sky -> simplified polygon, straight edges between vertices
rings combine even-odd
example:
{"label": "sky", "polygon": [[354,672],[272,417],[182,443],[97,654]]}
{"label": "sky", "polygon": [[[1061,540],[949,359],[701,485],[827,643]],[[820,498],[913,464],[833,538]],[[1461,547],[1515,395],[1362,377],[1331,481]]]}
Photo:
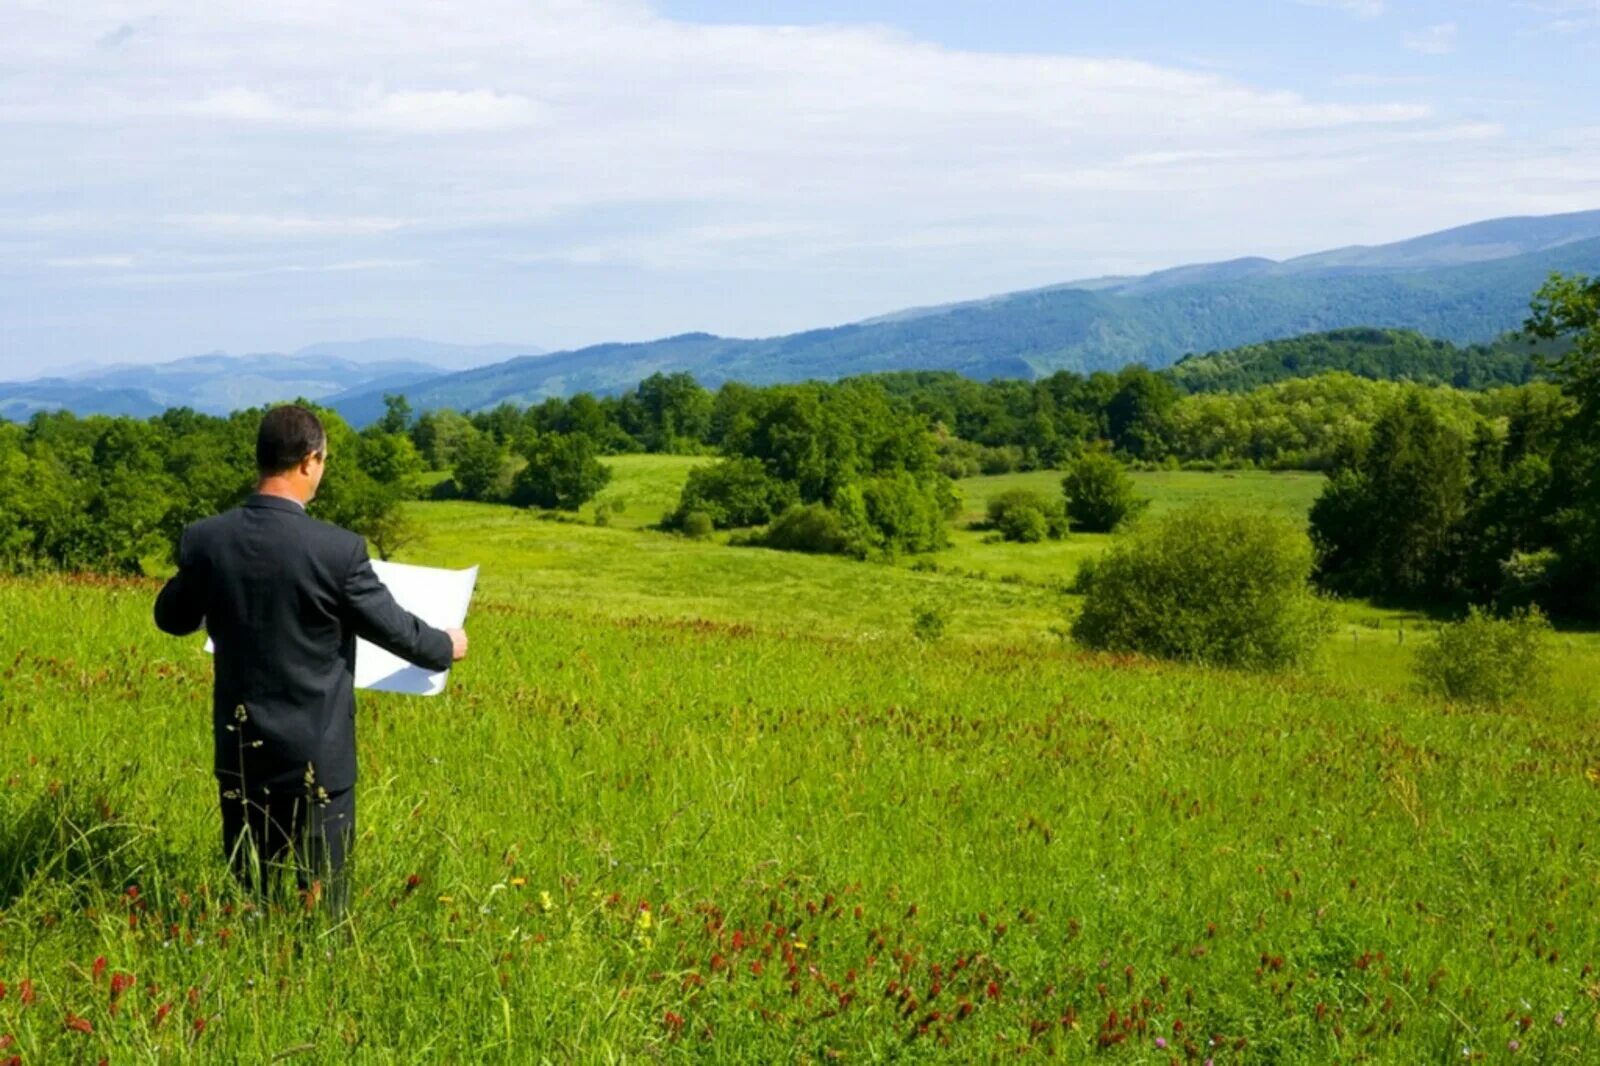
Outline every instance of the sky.
{"label": "sky", "polygon": [[1286,256],[1350,244],[1380,243],[1485,218],[1600,208],[1600,0],[1118,0],[765,0],[305,0],[176,2],[0,0],[0,378],[34,378],[87,362],[150,362],[210,351],[284,351],[321,341],[404,335],[461,343],[507,342],[558,348],[695,331],[759,337],[1078,278],[1250,255]]}

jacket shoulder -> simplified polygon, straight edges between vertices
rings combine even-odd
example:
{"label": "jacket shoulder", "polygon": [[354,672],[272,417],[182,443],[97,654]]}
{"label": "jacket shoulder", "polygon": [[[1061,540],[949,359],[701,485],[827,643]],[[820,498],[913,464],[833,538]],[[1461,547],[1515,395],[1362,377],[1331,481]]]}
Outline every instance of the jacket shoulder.
{"label": "jacket shoulder", "polygon": [[346,560],[351,559],[359,549],[364,549],[366,542],[364,537],[340,526],[304,514],[299,520],[300,526],[307,531],[305,535],[323,551],[330,555]]}

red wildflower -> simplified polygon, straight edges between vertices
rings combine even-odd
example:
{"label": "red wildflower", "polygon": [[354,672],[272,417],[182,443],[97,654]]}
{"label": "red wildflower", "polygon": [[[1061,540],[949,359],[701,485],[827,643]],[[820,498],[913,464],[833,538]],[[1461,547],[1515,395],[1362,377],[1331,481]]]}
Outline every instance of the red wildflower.
{"label": "red wildflower", "polygon": [[15,1035],[9,1034],[0,1034],[0,1050],[6,1050],[15,1044]]}
{"label": "red wildflower", "polygon": [[203,1033],[206,1026],[206,1020],[204,1016],[194,1018],[193,1027],[196,1034]]}
{"label": "red wildflower", "polygon": [[96,957],[92,965],[91,977],[93,982],[97,983],[108,965],[107,960],[103,955]]}
{"label": "red wildflower", "polygon": [[986,989],[986,994],[989,999],[996,1000],[1000,997],[1000,990],[997,981],[991,979],[988,983]]}
{"label": "red wildflower", "polygon": [[66,1016],[64,1024],[67,1029],[91,1035],[94,1031],[92,1023],[87,1019],[76,1015],[69,1011]]}
{"label": "red wildflower", "polygon": [[12,1056],[0,1063],[0,1066],[22,1066],[22,1060],[20,1055],[12,1055]]}
{"label": "red wildflower", "polygon": [[675,1036],[681,1031],[685,1023],[684,1017],[670,1010],[665,1012],[663,1022],[668,1031]]}
{"label": "red wildflower", "polygon": [[413,891],[420,886],[422,880],[419,874],[413,873],[407,877],[405,885],[405,890],[409,892]]}
{"label": "red wildflower", "polygon": [[158,1007],[155,1015],[153,1025],[158,1026],[162,1024],[172,1009],[172,1004],[169,1002],[165,1002]]}
{"label": "red wildflower", "polygon": [[20,1002],[25,1006],[32,1005],[35,999],[35,993],[33,984],[31,979],[24,979],[19,984],[19,992]]}

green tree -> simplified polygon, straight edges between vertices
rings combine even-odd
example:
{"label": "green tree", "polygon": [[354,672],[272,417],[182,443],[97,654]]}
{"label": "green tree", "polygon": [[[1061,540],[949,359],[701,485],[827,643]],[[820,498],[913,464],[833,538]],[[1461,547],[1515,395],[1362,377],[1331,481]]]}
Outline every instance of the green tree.
{"label": "green tree", "polygon": [[413,425],[410,432],[411,440],[431,470],[445,470],[453,468],[458,449],[468,438],[473,431],[472,423],[460,413],[450,409],[424,412]]}
{"label": "green tree", "polygon": [[624,398],[624,407],[636,410],[637,425],[625,427],[648,452],[693,452],[706,440],[710,433],[713,409],[712,396],[687,373],[656,374],[642,381],[632,395]]}
{"label": "green tree", "polygon": [[474,428],[457,444],[452,477],[460,497],[469,500],[482,501],[492,499],[498,491],[506,457],[502,446],[492,434]]}
{"label": "green tree", "polygon": [[716,528],[733,528],[765,524],[798,500],[798,494],[793,485],[773,477],[759,459],[734,457],[690,469],[679,504],[669,523],[681,527],[688,516],[698,513],[708,516]]}
{"label": "green tree", "polygon": [[1554,366],[1554,377],[1575,409],[1563,428],[1552,458],[1552,481],[1558,488],[1553,501],[1561,575],[1560,584],[1566,593],[1562,608],[1591,616],[1600,616],[1600,278],[1555,275],[1537,292],[1527,327],[1537,337],[1569,340],[1572,348]]}
{"label": "green tree", "polygon": [[413,413],[411,406],[403,394],[384,394],[382,398],[385,408],[385,413],[375,425],[378,432],[397,435],[405,435],[410,427]]}
{"label": "green tree", "polygon": [[1375,596],[1443,596],[1458,588],[1461,538],[1468,505],[1469,469],[1467,446],[1458,430],[1447,424],[1422,392],[1414,391],[1390,409],[1374,425],[1371,444],[1348,468],[1337,471],[1311,510],[1311,535],[1317,551],[1318,583],[1334,591]]}
{"label": "green tree", "polygon": [[513,483],[511,502],[519,506],[533,506],[575,511],[597,494],[611,479],[612,469],[599,460],[595,443],[584,434],[549,434],[539,438],[527,454],[527,464],[517,475]]}
{"label": "green tree", "polygon": [[1092,532],[1108,532],[1115,529],[1147,505],[1137,494],[1131,478],[1116,459],[1104,451],[1093,451],[1084,454],[1072,464],[1062,482],[1066,511],[1072,528]]}

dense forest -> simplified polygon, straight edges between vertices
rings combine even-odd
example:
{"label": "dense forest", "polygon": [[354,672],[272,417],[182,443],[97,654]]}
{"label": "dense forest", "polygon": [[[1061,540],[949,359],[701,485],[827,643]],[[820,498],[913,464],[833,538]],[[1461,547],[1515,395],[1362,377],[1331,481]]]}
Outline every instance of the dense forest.
{"label": "dense forest", "polygon": [[1522,334],[1509,334],[1490,344],[1460,346],[1410,330],[1363,328],[1349,328],[1273,341],[1183,358],[1166,373],[1187,392],[1240,391],[1264,384],[1335,370],[1374,380],[1390,380],[1473,389],[1525,383],[1541,375],[1541,358],[1561,355],[1559,347]]}
{"label": "dense forest", "polygon": [[[365,533],[386,556],[410,536],[401,502],[421,494],[425,470],[449,472],[432,494],[572,510],[599,492],[609,474],[601,456],[634,451],[706,454],[665,526],[688,531],[765,526],[766,544],[866,554],[936,550],[958,502],[952,480],[977,474],[1072,466],[1084,455],[1110,454],[1134,464],[1318,469],[1332,478],[1311,519],[1321,581],[1331,590],[1449,602],[1536,602],[1567,614],[1600,614],[1593,559],[1600,558],[1600,445],[1599,328],[1595,323],[1600,282],[1555,278],[1537,294],[1526,336],[1466,350],[1404,332],[1346,330],[1201,357],[1162,373],[1135,365],[1117,371],[980,382],[949,372],[896,372],[821,383],[759,387],[731,382],[709,391],[687,374],[655,374],[618,396],[553,398],[525,408],[509,404],[467,415],[446,409],[414,413],[404,396],[390,395],[382,418],[358,433],[329,410],[331,471],[313,513]],[[184,523],[235,503],[252,485],[251,444],[260,409],[219,418],[175,408],[150,419],[42,413],[21,424],[0,422],[0,566],[134,572],[166,554]],[[1561,355],[1535,360],[1530,343]]]}

